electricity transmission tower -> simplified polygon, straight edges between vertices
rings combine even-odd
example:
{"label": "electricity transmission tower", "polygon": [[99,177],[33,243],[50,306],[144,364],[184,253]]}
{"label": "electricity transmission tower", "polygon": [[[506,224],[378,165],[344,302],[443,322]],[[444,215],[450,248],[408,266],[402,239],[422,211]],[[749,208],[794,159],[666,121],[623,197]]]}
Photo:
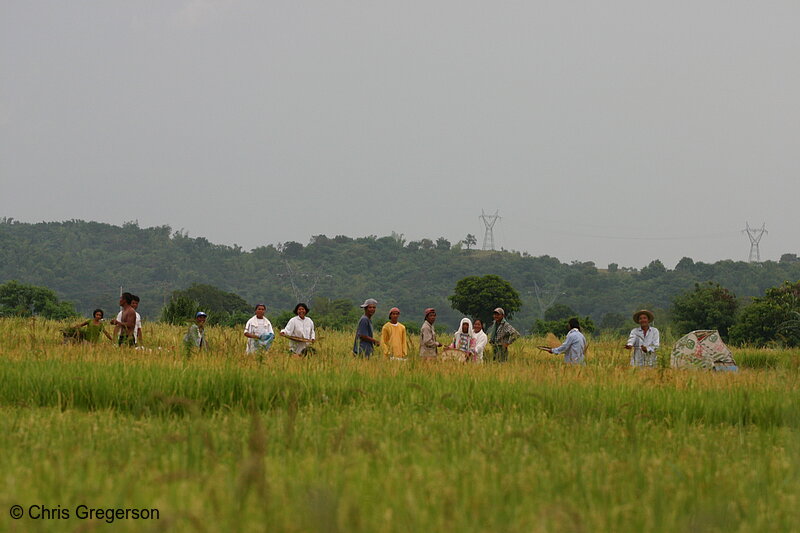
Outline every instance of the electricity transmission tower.
{"label": "electricity transmission tower", "polygon": [[485,231],[482,250],[495,250],[493,228],[497,220],[501,218],[498,213],[497,209],[494,215],[486,215],[482,208],[482,215],[478,218],[482,219],[485,226]]}
{"label": "electricity transmission tower", "polygon": [[535,295],[539,306],[542,317],[543,319],[545,313],[555,302],[557,298],[565,293],[560,290],[561,286],[560,280],[554,287],[548,289],[540,288],[537,282],[534,280]]}
{"label": "electricity transmission tower", "polygon": [[760,261],[759,243],[763,235],[768,232],[765,228],[765,223],[762,223],[761,229],[749,228],[749,223],[746,223],[746,229],[742,230],[742,232],[747,234],[751,243],[749,257],[749,263],[759,263]]}
{"label": "electricity transmission tower", "polygon": [[[287,271],[287,275],[277,275],[280,277],[288,276],[295,298],[297,302],[309,302],[312,298],[319,282],[325,278],[333,278],[332,274],[323,274],[324,264],[319,267],[315,272],[295,272],[292,268],[288,261],[284,257],[283,261]],[[306,288],[302,289],[298,284],[299,278],[305,279]]]}

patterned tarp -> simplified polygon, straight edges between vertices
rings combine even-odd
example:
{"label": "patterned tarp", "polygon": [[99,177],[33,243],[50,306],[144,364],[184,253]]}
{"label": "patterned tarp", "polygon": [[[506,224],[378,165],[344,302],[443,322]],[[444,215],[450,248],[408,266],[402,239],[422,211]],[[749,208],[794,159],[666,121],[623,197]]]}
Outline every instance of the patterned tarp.
{"label": "patterned tarp", "polygon": [[736,366],[731,352],[721,339],[717,330],[696,330],[687,334],[677,341],[671,355],[671,367],[676,368],[692,368],[712,370],[729,370]]}

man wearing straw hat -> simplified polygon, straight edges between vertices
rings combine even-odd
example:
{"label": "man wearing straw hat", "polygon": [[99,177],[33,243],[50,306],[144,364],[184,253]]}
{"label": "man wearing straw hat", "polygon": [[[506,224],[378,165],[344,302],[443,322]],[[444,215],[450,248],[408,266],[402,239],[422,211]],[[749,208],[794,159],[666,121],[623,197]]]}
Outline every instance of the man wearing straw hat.
{"label": "man wearing straw hat", "polygon": [[638,311],[633,314],[633,320],[640,325],[631,331],[629,338],[626,344],[625,349],[629,350],[633,349],[630,365],[638,367],[653,367],[657,366],[657,358],[656,351],[659,347],[660,343],[660,335],[658,330],[650,325],[654,320],[654,314],[648,310],[643,309]]}

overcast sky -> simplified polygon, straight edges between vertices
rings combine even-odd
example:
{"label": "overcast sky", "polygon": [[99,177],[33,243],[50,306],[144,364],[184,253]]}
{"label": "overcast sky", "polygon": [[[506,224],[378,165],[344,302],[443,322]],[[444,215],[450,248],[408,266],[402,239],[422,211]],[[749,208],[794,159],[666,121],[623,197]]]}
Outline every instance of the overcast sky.
{"label": "overcast sky", "polygon": [[82,219],[115,223],[138,220],[141,226],[167,225],[219,243],[252,247],[291,240],[307,243],[312,235],[387,235],[396,230],[410,240],[443,236],[455,243],[471,232],[482,242],[481,208],[504,217],[495,226],[496,246],[572,260],[640,267],[658,257],[671,269],[683,255],[699,260],[748,259],[749,241],[741,231],[748,223],[768,230],[761,243],[761,259],[778,259],[783,252],[800,253],[800,30],[800,1],[693,0],[576,2],[402,1],[69,1],[2,0],[0,14],[0,215],[28,222]]}

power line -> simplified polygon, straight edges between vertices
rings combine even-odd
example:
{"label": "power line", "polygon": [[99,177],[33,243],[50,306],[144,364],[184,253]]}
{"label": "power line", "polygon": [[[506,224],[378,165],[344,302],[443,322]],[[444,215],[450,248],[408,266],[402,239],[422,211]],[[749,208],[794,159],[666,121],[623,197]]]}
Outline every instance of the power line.
{"label": "power line", "polygon": [[733,237],[736,233],[732,231],[709,234],[674,235],[650,235],[646,236],[642,235],[608,235],[573,232],[556,229],[548,229],[547,232],[578,237],[582,237],[602,239],[625,240],[647,240],[651,241],[670,240],[697,240],[713,238]]}
{"label": "power line", "polygon": [[[545,232],[578,237],[618,240],[694,240],[728,238],[733,239],[739,232],[730,230],[704,233],[693,232],[682,234],[630,234],[630,225],[626,226],[594,224],[584,224],[570,219],[569,224],[553,225],[553,220],[532,216],[531,218],[539,230],[547,230]],[[565,229],[567,226],[573,230]],[[703,229],[714,229],[707,227]],[[584,227],[587,231],[583,231]]]}

